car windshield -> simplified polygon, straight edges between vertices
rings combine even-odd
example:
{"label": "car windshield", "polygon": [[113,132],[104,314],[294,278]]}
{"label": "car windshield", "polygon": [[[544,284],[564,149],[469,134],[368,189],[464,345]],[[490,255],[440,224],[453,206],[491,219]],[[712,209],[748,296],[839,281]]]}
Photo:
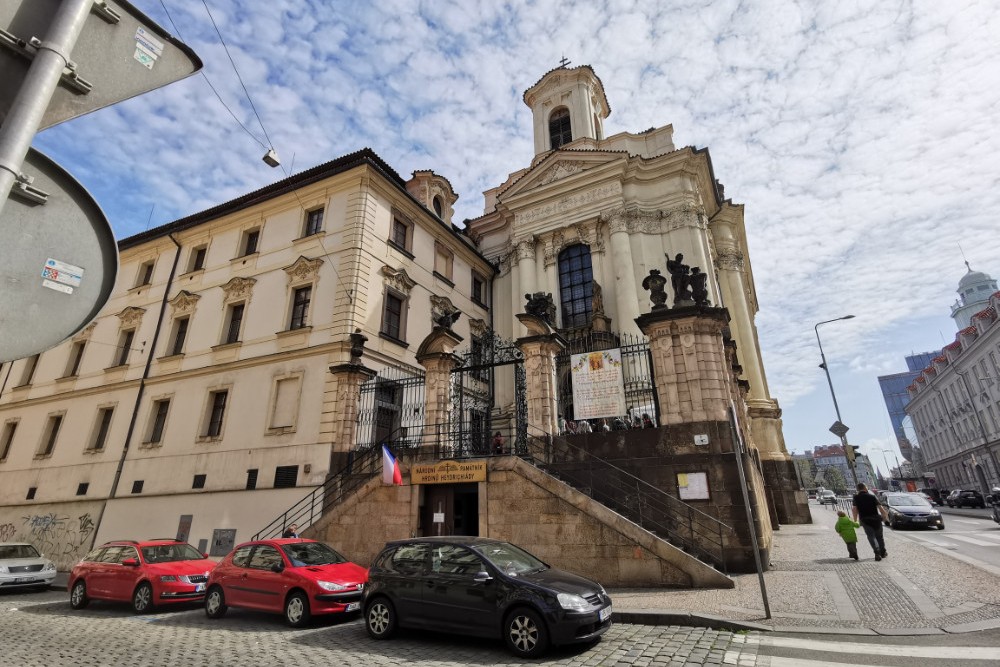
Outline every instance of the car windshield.
{"label": "car windshield", "polygon": [[141,551],[145,561],[152,564],[194,560],[201,560],[205,556],[189,544],[183,543],[176,543],[174,544],[166,544],[142,547]]}
{"label": "car windshield", "polygon": [[541,571],[548,568],[546,564],[520,548],[508,543],[497,543],[477,546],[477,550],[495,566],[508,575],[513,576]]}
{"label": "car windshield", "polygon": [[40,558],[39,554],[33,546],[29,545],[0,545],[0,560],[10,559],[33,558]]}
{"label": "car windshield", "polygon": [[313,566],[343,563],[348,561],[343,556],[325,544],[317,542],[283,544],[281,548],[295,567],[306,566]]}
{"label": "car windshield", "polygon": [[835,497],[835,493],[831,491],[825,491],[821,494],[825,497]]}
{"label": "car windshield", "polygon": [[901,495],[893,496],[891,495],[887,497],[887,503],[891,506],[924,506],[929,505],[925,499],[918,496],[907,496]]}

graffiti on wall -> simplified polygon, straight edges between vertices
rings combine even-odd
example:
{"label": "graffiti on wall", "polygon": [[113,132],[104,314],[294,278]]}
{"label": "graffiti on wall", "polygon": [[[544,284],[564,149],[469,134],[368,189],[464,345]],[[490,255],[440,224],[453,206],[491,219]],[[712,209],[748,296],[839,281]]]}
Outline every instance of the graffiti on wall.
{"label": "graffiti on wall", "polygon": [[26,515],[21,518],[20,530],[12,523],[0,524],[0,541],[10,541],[15,539],[31,543],[42,553],[54,562],[59,570],[69,570],[90,548],[95,528],[95,524],[89,512],[74,516],[52,512],[40,514]]}

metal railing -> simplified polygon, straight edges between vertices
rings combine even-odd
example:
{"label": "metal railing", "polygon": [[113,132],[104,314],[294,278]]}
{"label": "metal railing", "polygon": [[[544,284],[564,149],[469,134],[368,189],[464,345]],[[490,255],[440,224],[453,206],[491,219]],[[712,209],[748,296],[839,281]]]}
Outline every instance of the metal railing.
{"label": "metal railing", "polygon": [[589,496],[608,508],[683,550],[726,573],[725,537],[734,533],[734,529],[730,526],[606,460],[570,443],[566,438],[536,432],[533,428],[527,440],[527,451],[521,456],[541,469]]}

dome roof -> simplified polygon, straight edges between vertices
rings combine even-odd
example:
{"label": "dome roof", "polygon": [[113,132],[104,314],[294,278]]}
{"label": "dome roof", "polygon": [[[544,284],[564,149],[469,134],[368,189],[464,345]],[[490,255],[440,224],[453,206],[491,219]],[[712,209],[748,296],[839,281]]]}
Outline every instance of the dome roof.
{"label": "dome roof", "polygon": [[974,271],[969,268],[968,272],[962,277],[959,283],[958,291],[961,291],[967,288],[981,283],[992,282],[993,280],[989,275],[978,271]]}

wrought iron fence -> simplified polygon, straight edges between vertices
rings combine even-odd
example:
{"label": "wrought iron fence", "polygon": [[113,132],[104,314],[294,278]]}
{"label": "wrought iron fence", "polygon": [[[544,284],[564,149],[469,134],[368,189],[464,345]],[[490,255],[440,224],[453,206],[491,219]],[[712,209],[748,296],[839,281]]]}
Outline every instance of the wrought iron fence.
{"label": "wrought iron fence", "polygon": [[641,422],[642,415],[647,414],[658,424],[659,420],[659,407],[655,391],[651,357],[648,339],[626,333],[599,332],[589,329],[565,334],[568,346],[556,359],[559,394],[559,411],[564,418],[571,421],[575,419],[571,367],[571,357],[576,354],[618,348],[621,354],[626,414],[616,416],[623,426],[632,427]]}
{"label": "wrought iron fence", "polygon": [[388,366],[379,371],[377,375],[363,384],[360,390],[356,440],[357,449],[364,449],[383,444],[391,444],[404,447],[419,445],[425,417],[425,372],[421,369],[403,366]]}

